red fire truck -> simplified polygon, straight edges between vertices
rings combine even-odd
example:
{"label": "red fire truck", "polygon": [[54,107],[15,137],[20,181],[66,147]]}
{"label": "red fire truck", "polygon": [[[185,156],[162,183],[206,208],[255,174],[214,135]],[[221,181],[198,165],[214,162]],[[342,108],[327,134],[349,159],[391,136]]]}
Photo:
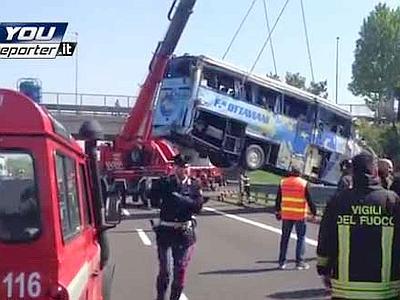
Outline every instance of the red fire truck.
{"label": "red fire truck", "polygon": [[[175,0],[168,15],[171,22],[163,41],[160,42],[151,61],[147,77],[140,90],[136,103],[128,117],[120,133],[113,142],[100,146],[100,163],[102,172],[108,180],[121,193],[123,200],[128,195],[132,196],[134,200],[145,196],[146,186],[148,187],[152,180],[170,174],[173,169],[172,165],[173,157],[179,152],[169,142],[152,136],[152,120],[154,103],[159,85],[163,77],[169,60],[174,51],[191,14],[196,1],[197,0]],[[201,174],[209,174],[219,178],[219,172],[213,166],[203,166]],[[197,174],[197,170],[192,174]]]}
{"label": "red fire truck", "polygon": [[103,203],[96,158],[96,139],[102,137],[93,123],[85,123],[81,130],[82,138],[86,140],[86,153],[85,154],[64,128],[41,107],[23,94],[0,88],[0,155],[3,159],[3,166],[6,170],[0,178],[0,299],[77,300],[101,300],[109,299],[110,285],[114,268],[110,262],[107,240],[105,231],[120,222],[117,197],[107,199],[107,209],[103,209]]}

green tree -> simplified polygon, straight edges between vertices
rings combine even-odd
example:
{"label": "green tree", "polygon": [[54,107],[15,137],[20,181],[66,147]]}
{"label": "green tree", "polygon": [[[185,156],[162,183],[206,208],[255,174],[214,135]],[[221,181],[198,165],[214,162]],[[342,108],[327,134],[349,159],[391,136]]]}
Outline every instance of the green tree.
{"label": "green tree", "polygon": [[300,73],[295,73],[287,72],[285,78],[286,83],[293,86],[309,92],[315,95],[326,98],[328,97],[327,88],[327,80],[318,82],[310,82],[310,86],[306,88],[306,78],[300,75]]}
{"label": "green tree", "polygon": [[294,73],[286,72],[285,78],[285,82],[290,85],[301,89],[306,90],[306,78],[300,75],[300,73]]}
{"label": "green tree", "polygon": [[377,126],[375,123],[366,121],[360,121],[356,123],[359,134],[366,142],[368,146],[372,148],[378,156],[382,157],[385,153],[383,137],[384,131],[386,130],[386,126]]}
{"label": "green tree", "polygon": [[271,72],[265,75],[268,77],[276,80],[280,80],[280,76]]}
{"label": "green tree", "polygon": [[357,128],[360,136],[366,141],[367,145],[371,147],[376,153],[380,157],[388,157],[394,161],[398,167],[400,164],[400,140],[397,126],[392,124],[378,124],[374,122],[361,121],[357,124]]}
{"label": "green tree", "polygon": [[394,96],[395,89],[400,87],[400,8],[394,9],[389,8],[386,4],[378,4],[368,17],[364,20],[359,33],[360,37],[356,42],[355,59],[352,68],[352,80],[349,86],[349,90],[355,95],[364,97],[367,105],[373,110],[378,112],[378,117],[393,112]]}
{"label": "green tree", "polygon": [[306,90],[309,91],[311,93],[324,98],[328,98],[327,85],[327,80],[323,81],[317,82],[310,82],[310,85],[308,89]]}

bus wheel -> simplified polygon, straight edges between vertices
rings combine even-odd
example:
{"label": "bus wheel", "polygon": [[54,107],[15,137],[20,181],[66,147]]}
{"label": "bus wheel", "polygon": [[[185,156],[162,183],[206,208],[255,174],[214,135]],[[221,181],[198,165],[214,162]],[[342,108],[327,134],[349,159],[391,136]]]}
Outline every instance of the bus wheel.
{"label": "bus wheel", "polygon": [[265,162],[265,154],[263,149],[260,145],[254,144],[252,144],[247,147],[245,155],[245,167],[248,169],[252,170],[256,170],[262,168]]}

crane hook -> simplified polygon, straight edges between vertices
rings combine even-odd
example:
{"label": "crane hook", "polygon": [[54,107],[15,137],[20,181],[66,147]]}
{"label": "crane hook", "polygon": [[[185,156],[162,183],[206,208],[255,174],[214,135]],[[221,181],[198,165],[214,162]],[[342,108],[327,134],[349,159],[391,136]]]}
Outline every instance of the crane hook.
{"label": "crane hook", "polygon": [[177,2],[177,0],[174,0],[168,13],[168,20],[171,21],[173,16],[172,15],[172,14]]}

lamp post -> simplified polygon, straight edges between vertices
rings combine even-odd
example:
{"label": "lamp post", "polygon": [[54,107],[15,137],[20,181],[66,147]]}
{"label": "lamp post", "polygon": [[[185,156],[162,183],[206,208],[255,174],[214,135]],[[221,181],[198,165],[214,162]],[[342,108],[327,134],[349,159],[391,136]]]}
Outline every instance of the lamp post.
{"label": "lamp post", "polygon": [[338,77],[339,59],[339,37],[336,37],[336,88],[335,99],[335,103],[338,104]]}
{"label": "lamp post", "polygon": [[78,32],[74,32],[72,33],[75,37],[76,46],[75,53],[75,105],[78,105]]}

